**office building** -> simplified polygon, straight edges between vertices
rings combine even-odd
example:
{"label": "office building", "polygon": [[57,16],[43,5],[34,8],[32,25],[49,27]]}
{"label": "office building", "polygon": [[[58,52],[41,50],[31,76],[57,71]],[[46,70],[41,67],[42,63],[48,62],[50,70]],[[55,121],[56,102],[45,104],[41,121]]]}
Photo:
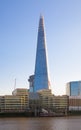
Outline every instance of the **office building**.
{"label": "office building", "polygon": [[69,97],[67,95],[63,95],[61,96],[56,96],[54,97],[55,107],[55,111],[58,112],[62,112],[66,114],[67,114],[68,109],[69,105]]}
{"label": "office building", "polygon": [[41,107],[42,109],[46,109],[47,111],[52,110],[53,110],[54,106],[54,103],[53,96],[54,98],[53,94],[52,94],[50,89],[41,89],[43,90],[39,90],[37,93],[39,94],[41,103]]}
{"label": "office building", "polygon": [[53,113],[58,115],[58,113],[65,114],[67,114],[68,111],[69,99],[67,95],[57,96],[56,96],[52,94],[50,88],[49,90],[44,89],[40,90],[39,89],[38,93],[40,97],[41,104],[41,108],[48,111],[49,112],[55,112]]}
{"label": "office building", "polygon": [[9,113],[14,112],[26,112],[29,107],[29,94],[27,89],[19,88],[17,89],[15,89],[12,93],[12,95],[8,95],[0,96],[0,112],[11,112]]}
{"label": "office building", "polygon": [[69,111],[81,111],[81,96],[69,96]]}
{"label": "office building", "polygon": [[50,83],[49,79],[48,75],[49,77],[48,70],[48,66],[47,53],[46,42],[45,35],[44,24],[44,20],[43,16],[40,16],[39,24],[38,33],[37,45],[36,58],[35,66],[34,81],[34,92],[37,92],[38,90],[45,89],[49,89],[50,87]]}
{"label": "office building", "polygon": [[29,80],[28,78],[29,84],[29,92],[34,92],[34,75],[29,76]]}
{"label": "office building", "polygon": [[74,81],[67,83],[66,88],[66,95],[71,96],[77,96],[81,95],[81,81]]}

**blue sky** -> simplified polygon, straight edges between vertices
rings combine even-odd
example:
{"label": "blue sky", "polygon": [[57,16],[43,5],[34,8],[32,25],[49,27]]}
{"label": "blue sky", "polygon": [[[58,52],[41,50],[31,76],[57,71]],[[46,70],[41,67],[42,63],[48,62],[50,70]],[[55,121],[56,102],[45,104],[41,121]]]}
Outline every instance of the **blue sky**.
{"label": "blue sky", "polygon": [[49,68],[50,72],[51,81],[52,89],[54,92],[54,94],[65,94],[66,83],[70,81],[81,80],[81,0],[49,0],[51,1],[43,0],[0,0],[0,95],[11,94],[14,88],[15,77],[16,79],[16,87],[19,88],[28,88],[29,86],[28,81],[29,75],[34,74],[35,60],[36,53],[37,37],[39,20],[40,14],[44,15],[46,36],[48,55]]}

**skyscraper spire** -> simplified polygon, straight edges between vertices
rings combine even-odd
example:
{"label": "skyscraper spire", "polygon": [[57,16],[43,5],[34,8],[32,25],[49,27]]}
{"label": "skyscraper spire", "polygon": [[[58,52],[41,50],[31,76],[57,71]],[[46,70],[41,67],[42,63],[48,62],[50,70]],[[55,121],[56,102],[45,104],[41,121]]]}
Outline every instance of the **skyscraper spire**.
{"label": "skyscraper spire", "polygon": [[46,41],[45,37],[44,22],[44,18],[41,14],[39,22],[38,35],[37,44],[36,59],[35,67],[34,80],[34,92],[35,92],[42,89],[49,89],[49,85],[48,72],[47,56]]}

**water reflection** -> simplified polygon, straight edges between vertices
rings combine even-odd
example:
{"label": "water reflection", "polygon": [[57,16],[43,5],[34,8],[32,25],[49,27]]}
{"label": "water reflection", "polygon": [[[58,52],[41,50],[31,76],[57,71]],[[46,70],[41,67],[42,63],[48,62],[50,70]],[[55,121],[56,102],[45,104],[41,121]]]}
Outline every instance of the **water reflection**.
{"label": "water reflection", "polygon": [[57,117],[59,118],[0,118],[0,130],[81,130],[81,117],[64,117],[66,118],[60,117],[61,118]]}

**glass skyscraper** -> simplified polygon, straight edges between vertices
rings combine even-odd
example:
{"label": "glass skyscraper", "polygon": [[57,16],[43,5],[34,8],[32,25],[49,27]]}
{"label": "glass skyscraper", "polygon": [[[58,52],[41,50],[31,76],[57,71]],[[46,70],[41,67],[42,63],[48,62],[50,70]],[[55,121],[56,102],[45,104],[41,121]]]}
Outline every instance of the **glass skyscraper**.
{"label": "glass skyscraper", "polygon": [[39,24],[38,31],[37,47],[36,56],[35,68],[34,77],[34,92],[35,92],[42,89],[49,89],[50,83],[48,76],[48,70],[47,55],[46,42],[45,35],[44,24],[44,20],[43,16],[40,16]]}

